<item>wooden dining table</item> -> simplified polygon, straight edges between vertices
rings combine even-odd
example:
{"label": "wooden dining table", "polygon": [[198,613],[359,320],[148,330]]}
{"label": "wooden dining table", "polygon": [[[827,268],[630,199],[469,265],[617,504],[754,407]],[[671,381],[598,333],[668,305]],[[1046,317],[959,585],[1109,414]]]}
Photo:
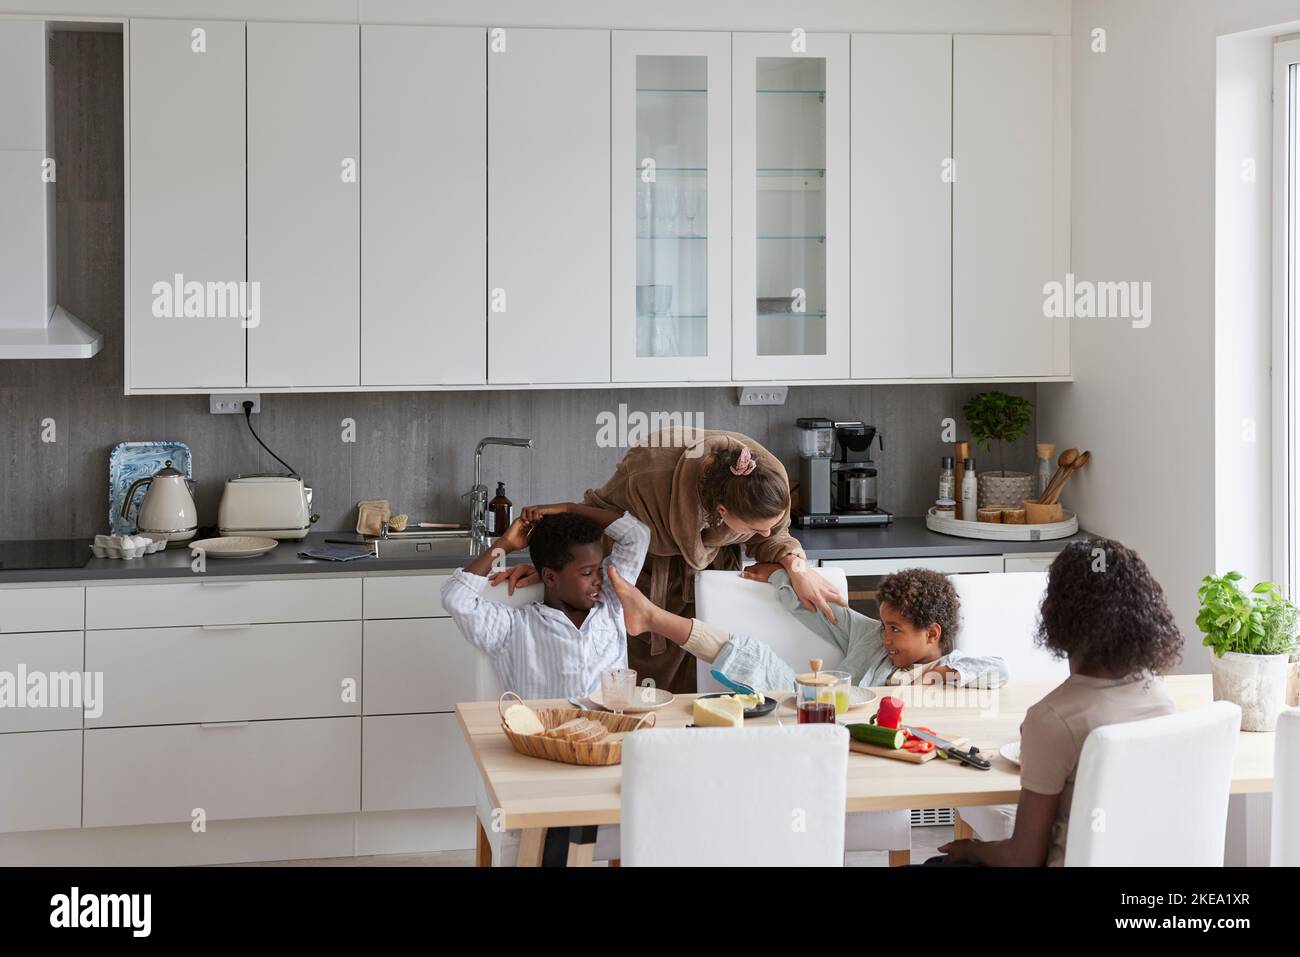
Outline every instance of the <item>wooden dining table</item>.
{"label": "wooden dining table", "polygon": [[[990,771],[976,770],[953,760],[937,759],[918,764],[872,755],[849,753],[845,810],[849,812],[944,808],[1017,803],[1020,789],[1018,765],[998,754],[1001,746],[1020,740],[1019,728],[1027,709],[1056,686],[1057,681],[1012,682],[998,690],[961,689],[948,686],[914,686],[871,689],[879,696],[892,695],[904,699],[906,723],[930,728],[947,740],[966,738],[993,762]],[[520,831],[518,866],[540,866],[547,827],[586,827],[620,822],[621,766],[585,767],[533,758],[517,753],[502,731],[497,701],[460,703],[455,707],[459,724],[482,780],[498,827]],[[1232,794],[1272,791],[1274,733],[1239,732],[1232,774]],[[1213,700],[1210,675],[1168,675],[1163,680],[1179,711],[1196,708]],[[693,695],[680,695],[656,712],[656,728],[680,727],[691,723]],[[796,723],[795,711],[783,702],[768,716],[745,720],[746,727]],[[874,711],[874,703],[839,716],[842,722],[866,721]],[[528,701],[534,707],[572,708],[567,700]],[[589,840],[585,856],[570,854],[570,863],[590,862]],[[770,692],[770,698],[789,699],[789,692]]]}

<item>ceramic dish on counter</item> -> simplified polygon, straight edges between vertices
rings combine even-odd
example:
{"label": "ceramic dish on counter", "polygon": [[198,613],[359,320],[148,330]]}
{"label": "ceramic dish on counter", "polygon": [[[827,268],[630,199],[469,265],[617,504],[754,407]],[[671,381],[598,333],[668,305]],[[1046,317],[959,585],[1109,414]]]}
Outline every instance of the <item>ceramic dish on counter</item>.
{"label": "ceramic dish on counter", "polygon": [[1021,766],[1020,755],[1020,750],[1021,744],[1019,740],[1002,745],[997,752],[1004,758],[1019,767]]}
{"label": "ceramic dish on counter", "polygon": [[199,540],[189,543],[190,552],[202,552],[211,557],[236,558],[254,557],[266,554],[278,546],[279,541],[271,538],[248,536],[226,536]]}

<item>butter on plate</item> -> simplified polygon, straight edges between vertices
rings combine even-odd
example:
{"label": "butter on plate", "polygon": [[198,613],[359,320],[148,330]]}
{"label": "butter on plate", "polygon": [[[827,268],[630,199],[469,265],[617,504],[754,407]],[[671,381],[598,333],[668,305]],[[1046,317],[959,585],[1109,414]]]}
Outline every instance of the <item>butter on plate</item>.
{"label": "butter on plate", "polygon": [[734,696],[716,698],[696,698],[693,703],[693,721],[696,727],[743,727],[745,705]]}

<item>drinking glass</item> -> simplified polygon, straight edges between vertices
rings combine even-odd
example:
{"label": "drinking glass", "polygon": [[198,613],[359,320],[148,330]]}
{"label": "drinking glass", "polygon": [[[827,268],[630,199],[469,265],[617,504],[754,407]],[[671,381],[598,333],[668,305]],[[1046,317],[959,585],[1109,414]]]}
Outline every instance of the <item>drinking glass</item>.
{"label": "drinking glass", "polygon": [[626,707],[631,703],[636,684],[637,671],[625,668],[614,668],[602,673],[601,684],[603,703],[617,715],[622,715]]}
{"label": "drinking glass", "polygon": [[851,699],[852,677],[851,673],[844,671],[826,671],[821,674],[831,676],[834,680],[828,689],[819,691],[819,700],[831,701],[834,705],[836,716],[845,713],[848,709]]}

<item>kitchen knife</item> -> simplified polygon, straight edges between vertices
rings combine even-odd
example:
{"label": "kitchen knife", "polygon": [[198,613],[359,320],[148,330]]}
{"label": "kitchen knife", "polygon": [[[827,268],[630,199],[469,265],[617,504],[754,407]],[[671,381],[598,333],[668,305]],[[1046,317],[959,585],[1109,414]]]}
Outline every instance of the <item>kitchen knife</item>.
{"label": "kitchen knife", "polygon": [[973,746],[968,749],[964,750],[949,742],[921,729],[912,726],[900,725],[901,730],[923,740],[931,742],[944,751],[950,756],[969,766],[983,770],[989,770],[992,762],[979,756],[979,749]]}

